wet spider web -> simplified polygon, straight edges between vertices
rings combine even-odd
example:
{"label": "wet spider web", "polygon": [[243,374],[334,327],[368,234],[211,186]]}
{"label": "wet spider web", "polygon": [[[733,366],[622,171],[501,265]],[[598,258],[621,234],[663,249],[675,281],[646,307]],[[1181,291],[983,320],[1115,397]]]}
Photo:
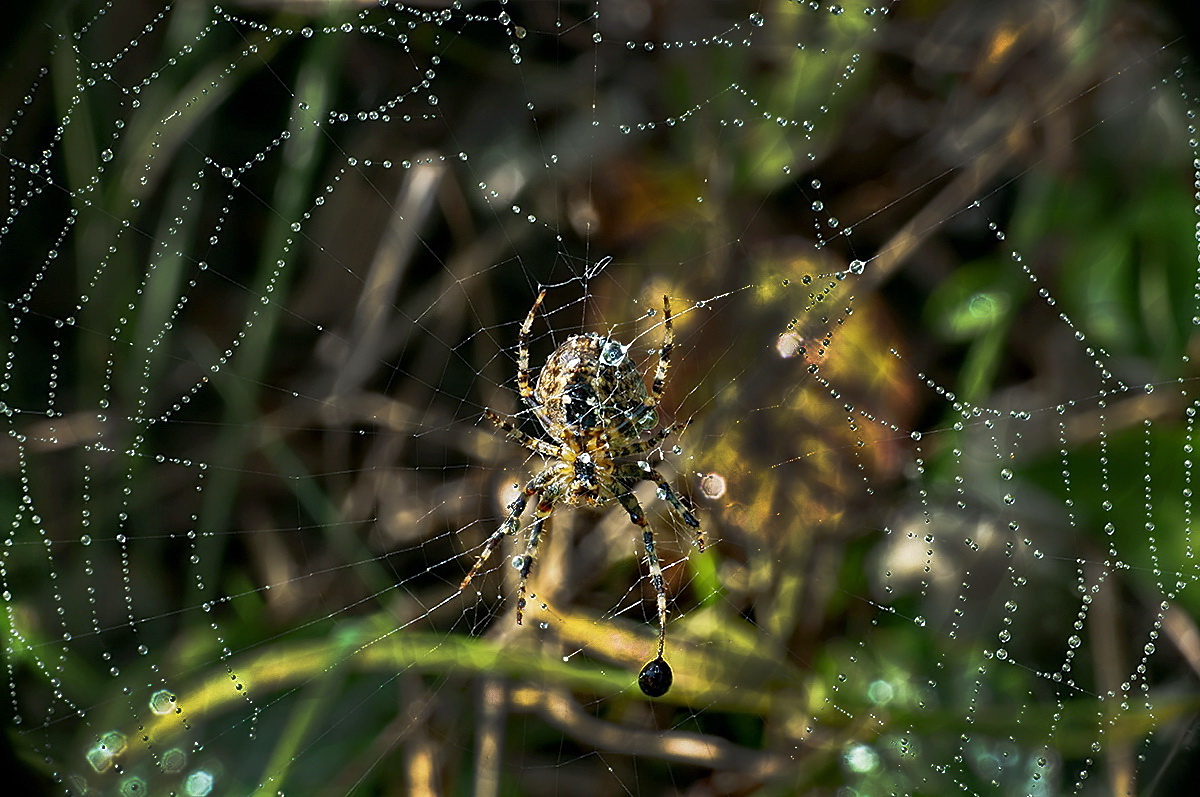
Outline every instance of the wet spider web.
{"label": "wet spider web", "polygon": [[[0,106],[4,201],[0,238],[7,331],[0,391],[5,423],[5,535],[0,553],[10,740],[28,789],[80,794],[653,793],[1157,793],[1186,780],[1200,668],[1192,504],[1196,326],[1200,323],[1194,70],[1167,23],[1137,4],[1035,3],[624,3],[237,4],[90,4],[34,10],[13,26]],[[570,335],[589,331],[621,341],[649,379],[663,338],[662,295],[675,307],[676,344],[661,420],[691,423],[646,459],[696,502],[710,545],[703,554],[646,483],[637,492],[658,537],[670,598],[667,649],[676,684],[656,702],[638,692],[636,674],[655,649],[656,615],[638,530],[619,506],[555,510],[531,577],[525,624],[513,623],[518,542],[496,554],[464,593],[456,589],[519,487],[543,464],[480,420],[488,407],[541,434],[515,396],[518,328],[541,287],[548,291],[530,337],[534,368]]]}

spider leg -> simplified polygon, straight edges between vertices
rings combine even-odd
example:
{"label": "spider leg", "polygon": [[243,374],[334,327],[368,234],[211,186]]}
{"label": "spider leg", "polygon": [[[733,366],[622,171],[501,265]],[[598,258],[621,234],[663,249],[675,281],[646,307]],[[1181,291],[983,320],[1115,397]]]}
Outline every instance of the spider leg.
{"label": "spider leg", "polygon": [[[642,403],[643,411],[634,413],[622,423],[621,430],[623,434],[629,434],[631,429],[637,429],[635,418],[642,419],[649,417],[656,420],[657,414],[652,414],[660,403],[664,389],[669,368],[674,336],[669,296],[664,295],[663,300],[665,333],[650,393]],[[657,442],[669,435],[673,427],[667,427],[648,440],[632,444],[646,446],[628,453],[639,453],[653,447]],[[634,436],[639,432],[633,431]]]}
{"label": "spider leg", "polygon": [[659,632],[657,660],[662,658],[665,646],[667,605],[663,574],[661,564],[657,555],[653,533],[636,498],[632,492],[625,491],[614,494],[627,512],[632,522],[641,528],[652,585],[656,593]]}
{"label": "spider leg", "polygon": [[660,400],[664,389],[670,363],[674,335],[670,302],[669,297],[664,295],[663,299],[664,317],[664,337],[657,367],[651,388],[651,395],[647,400],[646,406],[651,408],[656,407]]}
{"label": "spider leg", "polygon": [[518,625],[522,624],[523,614],[526,603],[526,582],[536,557],[539,540],[545,524],[553,509],[553,500],[544,493],[539,497],[539,501],[535,510],[534,519],[530,527],[530,536],[519,566],[519,575],[518,598],[516,608],[516,621]]}
{"label": "spider leg", "polygon": [[561,454],[559,447],[534,437],[518,429],[512,422],[505,419],[489,409],[485,409],[484,414],[495,425],[504,430],[509,439],[547,458],[557,458]]}
{"label": "spider leg", "polygon": [[624,463],[618,466],[615,477],[630,489],[640,480],[650,481],[656,484],[658,497],[667,502],[680,519],[695,530],[694,545],[703,553],[705,549],[704,533],[695,512],[696,508],[690,499],[677,493],[660,472],[652,468],[643,468],[632,463]]}
{"label": "spider leg", "polygon": [[680,431],[690,425],[691,419],[664,427],[650,437],[643,440],[635,440],[627,445],[619,448],[613,448],[610,452],[610,457],[617,458],[641,454],[654,449],[667,437],[676,431]]}
{"label": "spider leg", "polygon": [[470,571],[460,583],[459,591],[464,590],[478,573],[492,553],[506,535],[515,535],[519,528],[519,519],[531,497],[543,491],[546,482],[554,475],[552,470],[544,470],[528,482],[521,492],[508,506],[508,513],[501,526],[488,537],[481,552]]}
{"label": "spider leg", "polygon": [[535,316],[545,297],[546,292],[543,288],[539,294],[525,319],[521,325],[518,339],[519,343],[518,352],[518,385],[519,393],[523,402],[536,411],[538,406],[533,402],[534,390],[530,380],[528,341]]}

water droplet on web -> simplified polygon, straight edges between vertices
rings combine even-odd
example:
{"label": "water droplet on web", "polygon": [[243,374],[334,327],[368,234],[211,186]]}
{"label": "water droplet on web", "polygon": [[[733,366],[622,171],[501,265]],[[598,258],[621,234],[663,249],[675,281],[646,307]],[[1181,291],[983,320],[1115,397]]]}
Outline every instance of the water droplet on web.
{"label": "water droplet on web", "polygon": [[609,366],[620,365],[625,359],[625,353],[629,351],[629,346],[624,346],[616,341],[608,341],[600,351],[600,361]]}
{"label": "water droplet on web", "polygon": [[645,665],[639,674],[638,683],[642,692],[651,697],[659,697],[665,694],[670,688],[673,682],[673,674],[671,668],[661,656]]}

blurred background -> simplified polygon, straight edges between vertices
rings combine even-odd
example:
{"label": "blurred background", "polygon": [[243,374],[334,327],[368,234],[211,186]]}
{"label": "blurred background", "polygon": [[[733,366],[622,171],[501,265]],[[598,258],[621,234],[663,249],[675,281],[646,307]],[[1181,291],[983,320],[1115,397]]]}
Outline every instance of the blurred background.
{"label": "blurred background", "polygon": [[[536,795],[1172,794],[1194,777],[1200,643],[1192,493],[1198,324],[1195,33],[1164,4],[1070,0],[862,2],[257,2],[51,2],[12,11],[2,43],[0,280],[4,301],[2,548],[8,758],[26,793]],[[597,332],[625,341],[643,373],[652,373],[663,336],[661,296],[671,295],[677,339],[661,419],[691,422],[650,459],[695,502],[710,544],[703,554],[647,484],[640,490],[666,566],[674,688],[653,702],[635,684],[657,641],[654,601],[636,529],[620,507],[557,508],[538,553],[524,625],[514,625],[516,547],[502,548],[467,591],[457,589],[514,493],[542,464],[480,420],[489,407],[542,434],[516,396],[517,332],[541,286],[549,290],[530,337],[535,369],[570,333]]]}

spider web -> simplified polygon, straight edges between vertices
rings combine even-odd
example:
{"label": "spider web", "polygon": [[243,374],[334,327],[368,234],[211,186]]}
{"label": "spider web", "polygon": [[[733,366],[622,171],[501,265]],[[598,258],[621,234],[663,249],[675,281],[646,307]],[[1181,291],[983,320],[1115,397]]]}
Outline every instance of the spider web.
{"label": "spider web", "polygon": [[[14,26],[0,107],[4,200],[0,236],[7,342],[1,379],[7,528],[0,553],[9,736],[27,790],[75,794],[658,793],[1152,793],[1186,781],[1200,659],[1192,506],[1200,180],[1191,66],[1167,24],[1136,4],[1037,3],[454,3],[79,4],[31,11]],[[657,617],[639,530],[612,500],[594,511],[557,506],[537,553],[523,626],[512,617],[521,539],[499,549],[465,591],[458,588],[516,492],[544,463],[481,420],[486,407],[545,437],[516,394],[519,325],[544,287],[529,343],[534,369],[569,336],[589,331],[619,340],[649,379],[663,341],[662,296],[671,296],[677,338],[660,419],[682,429],[646,459],[696,503],[709,545],[702,554],[649,482],[637,488],[664,562],[674,687],[654,702],[637,691],[637,671],[655,652]]]}

